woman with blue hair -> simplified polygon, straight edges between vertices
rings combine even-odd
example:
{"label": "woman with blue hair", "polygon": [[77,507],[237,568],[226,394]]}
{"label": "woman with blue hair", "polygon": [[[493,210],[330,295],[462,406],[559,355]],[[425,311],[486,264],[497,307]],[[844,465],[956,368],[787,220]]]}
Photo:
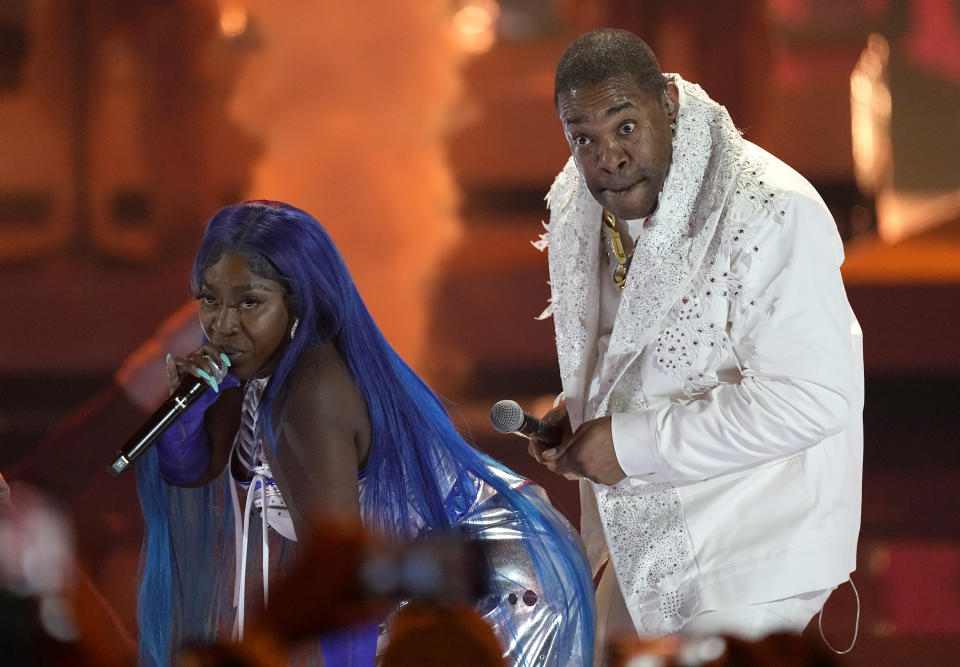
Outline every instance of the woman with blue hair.
{"label": "woman with blue hair", "polygon": [[[181,645],[241,637],[249,605],[267,614],[269,577],[288,570],[296,554],[297,536],[308,536],[315,516],[335,514],[389,539],[418,538],[451,532],[483,540],[491,573],[490,595],[476,605],[500,641],[506,661],[518,665],[592,665],[594,620],[592,579],[574,530],[541,496],[539,489],[468,445],[455,429],[438,398],[388,345],[365,307],[333,243],[315,218],[284,203],[254,200],[223,209],[210,219],[190,276],[206,341],[193,353],[166,361],[173,387],[186,372],[207,380],[212,387],[138,464],[138,486],[147,526],[138,603],[141,663],[166,666]],[[379,634],[375,627],[323,635],[317,644],[297,653],[297,661],[329,666],[374,664]]]}

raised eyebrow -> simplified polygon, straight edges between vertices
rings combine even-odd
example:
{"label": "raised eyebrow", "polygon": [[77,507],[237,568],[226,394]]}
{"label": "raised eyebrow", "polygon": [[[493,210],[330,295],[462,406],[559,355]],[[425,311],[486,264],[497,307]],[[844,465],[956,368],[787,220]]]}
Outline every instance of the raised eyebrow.
{"label": "raised eyebrow", "polygon": [[635,106],[629,100],[613,107],[608,108],[604,115],[608,117],[620,112],[628,108],[632,108]]}
{"label": "raised eyebrow", "polygon": [[[634,107],[631,101],[627,100],[620,104],[610,107],[604,111],[603,116],[609,117],[618,113],[626,109]],[[567,126],[576,125],[585,122],[584,118],[576,115],[575,117],[564,119],[564,125]]]}

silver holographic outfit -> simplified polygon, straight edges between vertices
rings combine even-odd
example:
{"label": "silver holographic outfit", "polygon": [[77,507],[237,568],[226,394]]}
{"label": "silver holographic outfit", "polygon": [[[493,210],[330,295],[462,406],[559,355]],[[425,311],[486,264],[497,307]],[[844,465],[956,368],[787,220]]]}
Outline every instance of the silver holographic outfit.
{"label": "silver holographic outfit", "polygon": [[[451,466],[439,472],[441,488],[446,491],[445,507],[455,532],[465,538],[483,542],[490,570],[490,595],[475,605],[497,636],[509,664],[565,667],[570,664],[590,664],[590,657],[562,654],[558,640],[559,633],[589,622],[590,618],[565,618],[555,609],[569,609],[571,616],[582,613],[577,605],[548,603],[552,596],[566,596],[574,587],[573,582],[561,582],[560,590],[544,591],[528,549],[526,535],[528,530],[519,515],[490,484],[467,473],[458,480]],[[248,494],[243,512],[238,495],[234,495],[235,513],[238,523],[237,555],[238,569],[235,582],[235,600],[238,607],[238,633],[242,636],[247,543],[251,513],[261,514],[264,563],[264,598],[267,594],[269,551],[267,525],[288,540],[297,540],[281,493],[272,476],[256,427],[257,410],[266,379],[248,381],[244,394],[241,424],[234,444],[236,460],[251,471],[253,481],[238,483]],[[576,533],[564,517],[547,503],[545,494],[540,487],[503,469],[490,466],[493,473],[545,512],[553,523],[577,541]],[[424,537],[428,531],[411,501],[409,536],[413,539]],[[388,621],[381,626],[378,644],[378,655],[389,643],[390,627]],[[361,499],[365,488],[365,475],[361,470],[359,481]]]}

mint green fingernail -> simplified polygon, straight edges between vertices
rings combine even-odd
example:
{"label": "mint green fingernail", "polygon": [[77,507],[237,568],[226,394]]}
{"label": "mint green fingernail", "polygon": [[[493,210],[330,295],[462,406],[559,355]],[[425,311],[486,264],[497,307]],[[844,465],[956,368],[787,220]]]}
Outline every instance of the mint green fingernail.
{"label": "mint green fingernail", "polygon": [[232,366],[232,364],[229,358],[225,353],[220,353],[220,357],[228,367]]}
{"label": "mint green fingernail", "polygon": [[167,353],[166,358],[166,362],[169,362],[171,359],[172,355],[169,353]]}
{"label": "mint green fingernail", "polygon": [[214,390],[217,394],[219,390],[217,381],[207,373],[199,368],[196,373],[202,378],[207,381]]}

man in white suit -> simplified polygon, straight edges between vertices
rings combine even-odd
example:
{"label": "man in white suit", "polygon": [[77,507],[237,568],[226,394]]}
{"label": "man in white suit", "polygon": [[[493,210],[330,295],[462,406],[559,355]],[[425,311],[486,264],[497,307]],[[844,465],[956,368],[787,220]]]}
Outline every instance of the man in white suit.
{"label": "man in white suit", "polygon": [[671,633],[734,634],[753,639],[778,631],[801,631],[854,568],[860,517],[863,382],[861,336],[841,281],[842,244],[827,208],[810,184],[785,164],[741,137],[724,108],[679,76],[662,74],[655,56],[641,39],[625,31],[599,30],[580,37],[564,51],[556,71],[555,102],[572,155],[549,192],[550,224],[539,245],[549,248],[551,300],[564,401],[545,418],[564,426],[565,436],[559,447],[531,441],[531,455],[557,473],[581,478],[582,532],[596,572],[609,561],[597,591],[602,633],[635,632],[645,637]]}

